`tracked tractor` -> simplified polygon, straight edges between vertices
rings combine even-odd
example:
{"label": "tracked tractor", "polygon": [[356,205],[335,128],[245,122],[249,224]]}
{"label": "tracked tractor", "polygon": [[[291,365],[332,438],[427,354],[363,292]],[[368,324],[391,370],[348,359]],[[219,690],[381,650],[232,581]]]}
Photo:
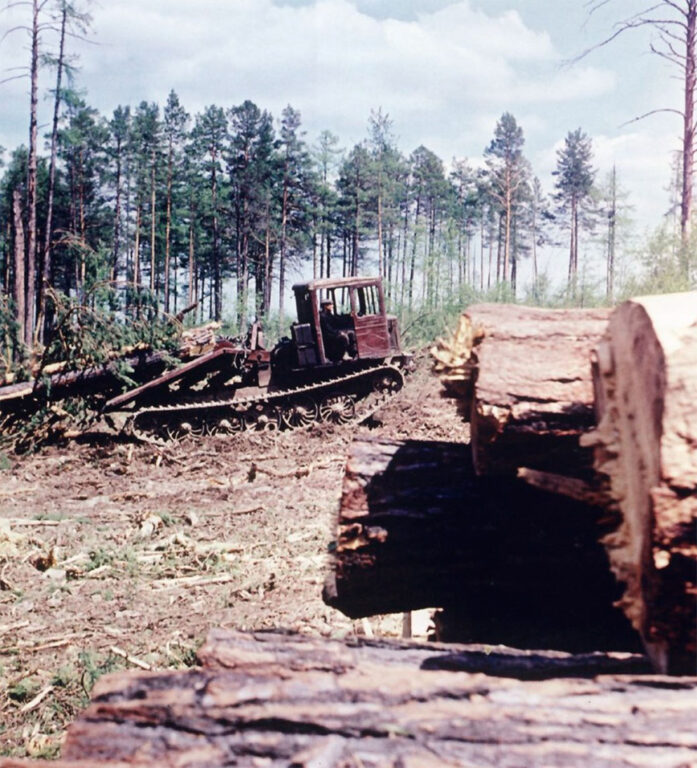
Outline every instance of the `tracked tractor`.
{"label": "tracked tractor", "polygon": [[255,322],[244,340],[222,340],[210,351],[106,402],[103,414],[141,440],[159,443],[192,435],[229,434],[245,430],[271,430],[302,427],[319,420],[338,424],[369,416],[384,400],[403,386],[405,373],[413,369],[413,358],[402,351],[397,319],[386,314],[382,281],[378,278],[353,277],[315,280],[293,286],[298,318],[291,326],[291,335],[269,350],[265,348],[261,328]]}

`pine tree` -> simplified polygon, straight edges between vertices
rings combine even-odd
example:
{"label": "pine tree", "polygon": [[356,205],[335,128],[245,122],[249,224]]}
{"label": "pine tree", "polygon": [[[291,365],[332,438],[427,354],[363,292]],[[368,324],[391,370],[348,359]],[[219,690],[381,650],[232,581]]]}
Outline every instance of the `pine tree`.
{"label": "pine tree", "polygon": [[372,206],[375,218],[378,260],[378,274],[386,278],[388,296],[391,288],[396,247],[395,239],[401,217],[400,203],[404,196],[404,189],[408,173],[405,160],[397,148],[393,132],[393,124],[389,116],[379,110],[371,113],[369,124],[369,145],[372,164]]}
{"label": "pine tree", "polygon": [[329,276],[332,272],[331,267],[332,243],[337,214],[338,196],[333,182],[333,177],[339,165],[342,152],[338,146],[339,138],[327,130],[323,130],[320,134],[318,141],[314,148],[313,154],[317,180],[315,203],[313,240],[319,234],[319,264],[316,257],[313,261],[313,278]]}
{"label": "pine tree", "polygon": [[189,116],[180,103],[177,94],[172,90],[169,95],[163,114],[163,129],[166,146],[167,163],[166,174],[165,252],[164,263],[164,312],[169,313],[170,309],[171,265],[173,214],[177,214],[176,197],[182,174],[182,163],[183,149],[186,127]]}
{"label": "pine tree", "polygon": [[[300,132],[301,117],[299,112],[288,105],[282,113],[279,147],[280,159],[281,214],[279,244],[279,314],[282,328],[284,319],[285,278],[289,249],[298,253],[302,250],[309,212],[310,202],[309,198],[310,186],[313,181],[311,170],[310,154]],[[270,287],[271,275],[270,264],[264,279]],[[268,309],[268,300],[263,308]]]}
{"label": "pine tree", "polygon": [[130,107],[119,106],[114,110],[112,118],[109,123],[110,139],[107,151],[110,161],[112,181],[114,192],[114,200],[110,280],[116,284],[119,274],[119,259],[121,250],[122,228],[122,216],[123,182],[128,166],[128,145],[131,126],[131,118]]}
{"label": "pine tree", "polygon": [[502,115],[495,128],[494,137],[485,152],[490,178],[490,193],[500,207],[503,232],[502,278],[504,282],[513,281],[511,273],[515,268],[514,231],[516,227],[516,217],[524,199],[529,192],[529,183],[530,173],[529,164],[523,155],[524,138],[522,129],[518,125],[513,115],[507,112]]}
{"label": "pine tree", "polygon": [[564,147],[557,151],[557,167],[553,173],[557,178],[555,184],[557,192],[555,197],[559,205],[560,213],[568,217],[567,224],[570,233],[569,252],[568,285],[572,295],[575,296],[577,283],[579,232],[584,221],[590,225],[592,222],[590,216],[584,216],[592,213],[591,208],[592,200],[591,195],[595,174],[591,164],[592,158],[592,146],[590,138],[579,128],[567,134]]}
{"label": "pine tree", "polygon": [[[159,108],[158,104],[142,101],[133,115],[130,148],[133,158],[136,205],[136,218],[134,232],[132,282],[138,290],[142,285],[142,260],[141,255],[143,235],[148,233],[150,238],[150,289],[154,292],[156,276],[156,250],[157,194],[158,171],[161,155],[161,124],[159,116]],[[149,223],[149,233],[145,228]]]}
{"label": "pine tree", "polygon": [[480,212],[476,174],[465,159],[454,161],[453,169],[450,175],[450,181],[454,189],[453,212],[457,242],[458,286],[460,290],[464,284],[475,285],[475,261],[471,252],[471,246]]}
{"label": "pine tree", "polygon": [[361,244],[373,229],[372,214],[370,208],[371,192],[371,159],[365,144],[356,144],[341,165],[337,186],[339,193],[338,207],[341,222],[340,224],[344,240],[344,254],[343,275],[348,276],[357,275],[362,258]]}
{"label": "pine tree", "polygon": [[411,196],[414,203],[414,224],[408,283],[408,302],[410,310],[413,304],[417,254],[421,235],[426,235],[423,245],[422,274],[422,298],[429,307],[434,306],[439,267],[435,248],[436,232],[441,216],[446,208],[450,189],[445,174],[443,162],[437,155],[422,145],[413,152],[410,159],[411,171]]}
{"label": "pine tree", "polygon": [[234,216],[237,260],[237,306],[238,322],[241,328],[246,322],[249,282],[256,266],[252,262],[255,250],[263,252],[265,243],[269,187],[274,181],[276,157],[274,153],[276,148],[272,117],[269,112],[260,110],[253,102],[247,100],[243,104],[228,111],[230,131],[230,143],[227,156],[227,163],[231,187],[231,199]]}
{"label": "pine tree", "polygon": [[60,109],[63,98],[63,79],[65,74],[71,81],[74,75],[74,67],[66,50],[67,36],[85,35],[92,18],[75,3],[68,0],[57,0],[56,8],[58,35],[58,52],[54,55],[44,53],[44,61],[56,67],[56,79],[50,148],[48,191],[47,208],[41,271],[38,293],[39,299],[39,311],[37,329],[42,339],[45,335],[44,319],[47,320],[45,303],[46,291],[52,282],[52,250],[54,198],[56,178],[56,165],[58,145],[58,130]]}
{"label": "pine tree", "polygon": [[532,181],[528,208],[527,225],[529,229],[533,267],[533,276],[532,293],[536,301],[540,299],[540,278],[538,258],[538,249],[553,242],[550,232],[550,225],[555,219],[548,200],[543,191],[540,179],[536,175]]}
{"label": "pine tree", "polygon": [[108,142],[108,129],[96,110],[88,106],[80,96],[71,91],[64,94],[66,109],[66,126],[59,131],[58,154],[64,165],[69,196],[69,214],[68,236],[64,238],[67,248],[66,253],[74,270],[75,285],[79,300],[83,300],[90,283],[99,278],[106,277],[95,257],[101,238],[101,228],[104,223],[102,203],[102,172],[105,156],[105,148]]}
{"label": "pine tree", "polygon": [[[219,321],[222,314],[222,279],[223,269],[221,248],[220,221],[224,195],[221,194],[222,167],[223,155],[228,141],[227,122],[223,108],[211,105],[201,114],[196,116],[194,129],[192,135],[194,150],[198,157],[202,158],[204,172],[208,179],[208,195],[202,212],[209,235],[212,290],[213,310],[210,315]],[[199,295],[199,301],[203,301],[203,291]]]}
{"label": "pine tree", "polygon": [[[697,149],[695,142],[697,123],[695,115],[695,93],[697,86],[697,0],[655,0],[639,10],[633,8],[630,15],[615,23],[611,34],[600,43],[582,54],[581,58],[597,48],[603,47],[630,30],[650,28],[656,32],[649,45],[650,51],[675,67],[682,83],[682,109],[666,108],[653,110],[635,119],[641,119],[660,112],[678,113],[682,121],[680,216],[681,248],[680,254],[683,277],[689,277],[689,256],[688,251],[692,218],[695,156]],[[588,4],[590,15],[595,13],[613,0],[594,0]]]}

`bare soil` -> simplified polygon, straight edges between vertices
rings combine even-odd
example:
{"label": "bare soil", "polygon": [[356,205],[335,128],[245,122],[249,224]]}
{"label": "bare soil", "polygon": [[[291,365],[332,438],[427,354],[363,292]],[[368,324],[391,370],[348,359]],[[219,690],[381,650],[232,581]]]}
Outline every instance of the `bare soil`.
{"label": "bare soil", "polygon": [[420,439],[465,440],[465,428],[451,401],[443,400],[424,355],[406,386],[366,424],[338,427],[321,423],[306,430],[275,433],[246,433],[230,438],[210,438],[163,447],[100,441],[99,436],[23,457],[0,456],[0,755],[58,757],[66,726],[86,703],[95,680],[104,672],[128,668],[178,668],[195,663],[195,652],[211,626],[243,629],[284,628],[319,636],[344,637],[352,633],[397,634],[402,626],[398,617],[374,617],[368,622],[354,622],[324,605],[321,599],[346,454],[354,434]]}

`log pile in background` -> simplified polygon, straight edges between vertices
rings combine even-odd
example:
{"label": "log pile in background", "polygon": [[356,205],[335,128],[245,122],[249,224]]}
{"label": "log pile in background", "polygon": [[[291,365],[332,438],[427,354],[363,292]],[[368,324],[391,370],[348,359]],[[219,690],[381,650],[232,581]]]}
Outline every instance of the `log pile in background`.
{"label": "log pile in background", "polygon": [[[453,765],[497,766],[552,765],[561,768],[626,765],[676,766],[693,764],[697,741],[697,678],[678,680],[646,674],[641,658],[626,654],[569,655],[549,652],[534,654],[487,647],[429,646],[372,641],[334,642],[298,636],[260,633],[252,635],[216,630],[199,653],[204,666],[186,671],[140,672],[107,676],[96,683],[91,704],[69,728],[59,768],[118,766],[186,765],[192,768],[215,765],[316,767],[321,766],[399,766],[431,768]],[[2,768],[25,764],[0,760]]]}

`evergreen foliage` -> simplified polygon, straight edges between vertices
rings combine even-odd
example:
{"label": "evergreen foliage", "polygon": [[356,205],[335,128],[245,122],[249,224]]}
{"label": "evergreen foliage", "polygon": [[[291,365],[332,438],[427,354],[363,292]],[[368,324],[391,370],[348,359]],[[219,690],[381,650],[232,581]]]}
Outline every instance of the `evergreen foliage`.
{"label": "evergreen foliage", "polygon": [[575,295],[577,289],[579,257],[579,236],[582,226],[592,228],[594,223],[593,216],[595,212],[592,208],[592,192],[595,174],[591,164],[592,156],[592,144],[590,138],[579,128],[568,133],[565,139],[564,147],[557,151],[557,167],[553,173],[557,177],[555,186],[557,191],[555,198],[559,205],[559,213],[566,217],[566,227],[569,231],[569,258],[568,281],[571,294]]}

